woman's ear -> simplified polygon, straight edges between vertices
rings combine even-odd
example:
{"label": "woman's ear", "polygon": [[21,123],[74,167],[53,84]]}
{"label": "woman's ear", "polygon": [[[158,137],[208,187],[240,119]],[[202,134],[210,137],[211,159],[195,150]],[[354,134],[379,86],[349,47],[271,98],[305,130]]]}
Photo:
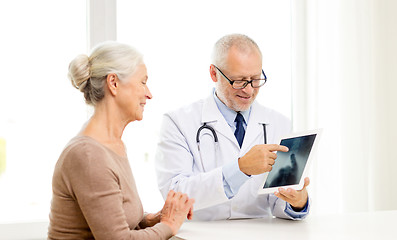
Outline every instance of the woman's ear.
{"label": "woman's ear", "polygon": [[218,81],[217,76],[217,72],[215,67],[212,63],[210,66],[209,72],[210,70],[210,75],[213,82],[217,82]]}
{"label": "woman's ear", "polygon": [[109,90],[110,93],[114,96],[116,95],[119,87],[119,79],[117,75],[117,74],[112,73],[107,75],[107,86]]}

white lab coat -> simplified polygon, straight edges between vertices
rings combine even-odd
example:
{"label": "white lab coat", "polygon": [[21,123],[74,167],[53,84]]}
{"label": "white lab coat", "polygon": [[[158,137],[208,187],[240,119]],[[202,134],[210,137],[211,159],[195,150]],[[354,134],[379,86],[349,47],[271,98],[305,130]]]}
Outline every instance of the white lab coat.
{"label": "white lab coat", "polygon": [[[170,189],[185,193],[190,197],[195,199],[194,210],[194,219],[205,220],[211,220],[241,218],[258,218],[272,215],[282,218],[292,218],[285,213],[286,202],[270,194],[258,195],[258,191],[268,173],[253,176],[243,184],[236,195],[229,200],[225,194],[223,182],[222,166],[231,161],[236,161],[255,145],[264,143],[263,123],[266,123],[267,143],[279,143],[280,138],[290,132],[290,122],[286,117],[255,102],[253,103],[242,147],[240,148],[234,134],[219,110],[212,94],[207,99],[199,101],[178,110],[165,114],[161,129],[159,142],[156,155],[156,168],[159,187],[164,199]],[[215,145],[213,136],[209,130],[203,130],[200,135],[200,151],[199,153],[196,137],[197,131],[205,123],[215,128],[220,144]],[[202,153],[202,162],[200,157],[200,152]]]}

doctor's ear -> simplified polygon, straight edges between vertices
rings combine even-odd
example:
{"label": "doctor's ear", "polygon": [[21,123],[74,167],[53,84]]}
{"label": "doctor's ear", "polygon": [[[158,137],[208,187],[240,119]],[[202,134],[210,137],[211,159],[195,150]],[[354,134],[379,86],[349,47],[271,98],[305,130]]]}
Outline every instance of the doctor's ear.
{"label": "doctor's ear", "polygon": [[210,66],[210,75],[213,82],[217,82],[218,81],[217,77],[217,73],[218,73],[216,68],[212,63]]}
{"label": "doctor's ear", "polygon": [[110,93],[114,96],[117,94],[117,91],[119,87],[120,81],[119,83],[119,79],[117,75],[118,74],[112,73],[107,75],[106,84],[108,88]]}

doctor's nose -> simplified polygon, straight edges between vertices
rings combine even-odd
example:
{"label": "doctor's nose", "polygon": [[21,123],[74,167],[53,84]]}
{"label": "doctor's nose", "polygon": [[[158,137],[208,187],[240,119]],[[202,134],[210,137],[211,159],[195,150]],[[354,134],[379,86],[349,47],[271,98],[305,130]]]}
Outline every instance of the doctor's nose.
{"label": "doctor's nose", "polygon": [[253,93],[255,89],[253,88],[251,84],[247,84],[247,86],[245,88],[241,89],[242,91],[248,94],[252,94]]}

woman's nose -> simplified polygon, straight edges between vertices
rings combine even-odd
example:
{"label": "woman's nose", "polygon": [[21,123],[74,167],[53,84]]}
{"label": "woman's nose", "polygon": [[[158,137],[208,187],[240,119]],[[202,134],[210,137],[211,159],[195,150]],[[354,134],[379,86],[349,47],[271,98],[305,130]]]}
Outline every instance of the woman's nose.
{"label": "woman's nose", "polygon": [[146,95],[147,100],[148,99],[152,99],[152,95],[148,87],[147,86]]}

